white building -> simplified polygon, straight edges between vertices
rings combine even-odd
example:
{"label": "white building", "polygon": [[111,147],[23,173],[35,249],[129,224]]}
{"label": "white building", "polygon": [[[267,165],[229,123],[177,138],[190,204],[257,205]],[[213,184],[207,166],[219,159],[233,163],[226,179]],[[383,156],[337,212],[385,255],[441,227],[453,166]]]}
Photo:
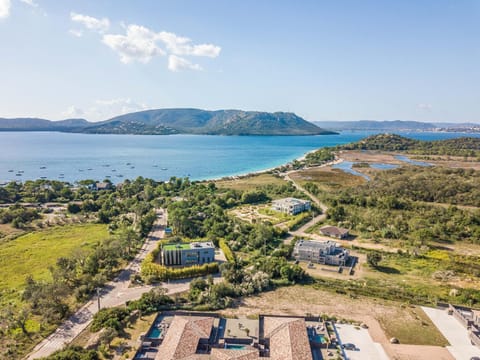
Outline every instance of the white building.
{"label": "white building", "polygon": [[310,210],[311,206],[310,201],[293,198],[283,198],[285,199],[274,200],[272,203],[272,208],[273,210],[282,212],[290,215],[294,215],[302,212]]}

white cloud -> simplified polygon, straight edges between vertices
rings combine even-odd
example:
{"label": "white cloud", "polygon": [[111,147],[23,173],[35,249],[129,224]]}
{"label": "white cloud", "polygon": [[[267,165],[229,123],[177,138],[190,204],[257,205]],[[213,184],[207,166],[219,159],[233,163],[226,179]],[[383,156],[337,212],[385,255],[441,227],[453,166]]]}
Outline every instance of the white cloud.
{"label": "white cloud", "polygon": [[38,7],[39,5],[33,0],[20,0],[21,2],[26,4],[32,7]]}
{"label": "white cloud", "polygon": [[165,51],[156,45],[156,34],[150,30],[142,26],[136,25],[129,25],[126,30],[126,35],[121,35],[107,34],[103,36],[102,42],[119,54],[121,62],[128,64],[134,61],[138,61],[143,63],[147,63],[155,56],[161,56],[165,55]]}
{"label": "white cloud", "polygon": [[176,55],[183,55],[204,56],[214,58],[220,54],[221,48],[212,44],[207,44],[191,45],[191,39],[184,37],[180,37],[173,33],[163,31],[157,34],[156,33],[156,38],[164,43],[170,52]]}
{"label": "white cloud", "polygon": [[[222,47],[208,43],[200,44],[194,44],[190,38],[179,36],[173,33],[164,31],[156,32],[144,26],[133,24],[127,25],[123,22],[119,23],[126,33],[120,34],[105,33],[111,25],[107,18],[98,19],[90,16],[75,13],[71,11],[71,20],[82,24],[87,28],[102,33],[102,43],[110,48],[119,55],[121,62],[127,64],[135,62],[148,63],[155,57],[169,55],[168,60],[168,69],[172,71],[178,71],[187,69],[194,70],[202,70],[201,66],[185,58],[186,56],[207,57],[214,58],[218,57]],[[70,34],[77,37],[81,37],[83,33],[77,30],[69,30]]]}
{"label": "white cloud", "polygon": [[85,26],[87,29],[101,33],[106,32],[110,26],[110,22],[108,18],[104,18],[100,19],[86,15],[79,14],[71,11],[70,16],[72,21],[77,22]]}
{"label": "white cloud", "polygon": [[125,35],[121,34],[107,34],[103,35],[102,42],[113,50],[120,56],[120,60],[124,63],[131,63],[135,61],[147,63],[155,56],[164,56],[168,53],[170,55],[168,59],[168,69],[172,71],[178,71],[187,69],[194,70],[201,70],[200,65],[191,62],[182,56],[198,56],[214,58],[220,55],[221,47],[211,44],[192,44],[192,40],[186,37],[182,37],[170,32],[155,32],[143,26],[132,24],[124,27],[126,31]]}
{"label": "white cloud", "polygon": [[432,111],[433,107],[431,104],[427,103],[421,103],[417,104],[417,109],[429,112]]}
{"label": "white cloud", "polygon": [[62,113],[62,115],[68,118],[77,118],[81,117],[85,115],[85,112],[81,109],[72,105],[67,110]]}
{"label": "white cloud", "polygon": [[202,70],[201,66],[197,64],[194,64],[184,58],[174,55],[170,55],[168,59],[168,69],[171,71],[177,72],[183,70],[198,70],[196,71]]}
{"label": "white cloud", "polygon": [[10,0],[0,0],[0,19],[5,18],[7,18],[10,14],[10,10],[11,4]]}
{"label": "white cloud", "polygon": [[74,29],[70,29],[69,32],[72,35],[76,37],[82,37],[83,35],[83,31]]}

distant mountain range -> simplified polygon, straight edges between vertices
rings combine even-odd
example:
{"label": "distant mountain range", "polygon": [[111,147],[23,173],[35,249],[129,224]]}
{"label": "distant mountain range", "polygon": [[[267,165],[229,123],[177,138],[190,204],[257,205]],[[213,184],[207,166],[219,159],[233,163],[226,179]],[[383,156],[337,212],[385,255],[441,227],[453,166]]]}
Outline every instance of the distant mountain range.
{"label": "distant mountain range", "polygon": [[432,123],[413,121],[398,120],[388,121],[360,120],[358,121],[314,121],[313,123],[322,128],[335,131],[354,130],[352,131],[358,130],[393,131],[437,131],[441,130],[448,131],[460,130],[471,131],[480,131],[480,124],[468,123]]}
{"label": "distant mountain range", "polygon": [[310,122],[292,113],[280,112],[273,113],[252,111],[230,110],[209,111],[197,109],[157,109],[126,114],[101,122],[89,122],[84,119],[70,119],[59,121],[53,121],[34,118],[0,119],[0,131],[55,131],[96,134],[148,134],[152,135],[185,134],[236,135],[313,135],[334,134],[334,132],[325,130]]}

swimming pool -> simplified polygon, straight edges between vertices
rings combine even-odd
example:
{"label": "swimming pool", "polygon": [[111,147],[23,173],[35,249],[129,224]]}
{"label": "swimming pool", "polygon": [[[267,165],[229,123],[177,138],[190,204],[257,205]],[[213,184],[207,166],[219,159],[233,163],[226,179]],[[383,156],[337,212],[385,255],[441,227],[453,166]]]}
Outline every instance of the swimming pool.
{"label": "swimming pool", "polygon": [[151,329],[147,335],[147,338],[155,339],[160,338],[162,331],[161,329],[155,327]]}
{"label": "swimming pool", "polygon": [[225,349],[242,350],[246,349],[246,346],[245,345],[229,344],[226,343],[225,345]]}
{"label": "swimming pool", "polygon": [[312,337],[312,341],[316,342],[317,343],[325,344],[327,342],[325,336],[322,334],[317,334]]}

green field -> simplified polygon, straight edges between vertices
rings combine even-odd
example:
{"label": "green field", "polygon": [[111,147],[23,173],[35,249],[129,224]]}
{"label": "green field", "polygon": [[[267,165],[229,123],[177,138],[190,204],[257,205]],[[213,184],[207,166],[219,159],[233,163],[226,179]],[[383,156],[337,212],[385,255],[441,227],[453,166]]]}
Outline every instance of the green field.
{"label": "green field", "polygon": [[70,255],[73,250],[79,249],[86,250],[90,249],[92,245],[109,237],[106,225],[94,224],[88,224],[84,225],[71,225],[52,228],[42,231],[34,232],[20,236],[14,240],[8,242],[0,243],[0,270],[2,274],[0,278],[0,305],[17,297],[18,291],[22,289],[27,275],[31,275],[36,279],[46,279],[49,275],[48,267],[55,265],[56,261],[59,257]]}

